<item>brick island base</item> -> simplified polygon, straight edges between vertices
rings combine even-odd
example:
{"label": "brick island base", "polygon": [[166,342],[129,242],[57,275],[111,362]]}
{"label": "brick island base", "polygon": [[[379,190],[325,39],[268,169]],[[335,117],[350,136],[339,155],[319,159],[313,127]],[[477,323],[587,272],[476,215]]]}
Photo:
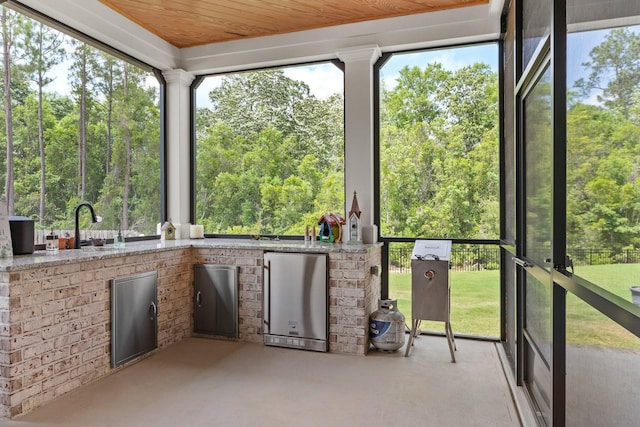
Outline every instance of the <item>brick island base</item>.
{"label": "brick island base", "polygon": [[[193,265],[197,263],[239,266],[239,341],[262,342],[262,317],[263,249],[256,243],[254,248],[221,247],[217,244],[192,244],[188,241],[180,241],[172,246],[158,248],[155,242],[151,245],[133,245],[125,251],[112,251],[71,259],[70,253],[79,251],[61,251],[61,258],[34,256],[31,263],[13,261],[13,265],[6,265],[0,272],[0,417],[13,417],[24,414],[69,392],[121,369],[147,356],[143,356],[115,369],[110,368],[110,279],[151,271],[158,271],[158,351],[193,334]],[[368,330],[368,316],[376,310],[380,292],[380,276],[370,275],[370,266],[380,264],[380,245],[361,245],[341,250],[336,246],[314,249],[329,254],[330,303],[329,308],[329,352],[365,355],[369,349]],[[289,246],[276,250],[297,251]]]}

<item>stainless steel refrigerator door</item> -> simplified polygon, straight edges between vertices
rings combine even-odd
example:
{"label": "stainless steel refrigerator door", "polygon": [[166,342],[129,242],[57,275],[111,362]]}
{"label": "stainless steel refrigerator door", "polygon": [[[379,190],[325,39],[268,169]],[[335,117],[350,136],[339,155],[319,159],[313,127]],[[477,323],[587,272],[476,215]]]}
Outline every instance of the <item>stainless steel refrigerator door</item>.
{"label": "stainless steel refrigerator door", "polygon": [[266,253],[264,257],[265,269],[264,307],[265,337],[266,344],[326,351],[328,335],[328,325],[327,254],[277,253]]}

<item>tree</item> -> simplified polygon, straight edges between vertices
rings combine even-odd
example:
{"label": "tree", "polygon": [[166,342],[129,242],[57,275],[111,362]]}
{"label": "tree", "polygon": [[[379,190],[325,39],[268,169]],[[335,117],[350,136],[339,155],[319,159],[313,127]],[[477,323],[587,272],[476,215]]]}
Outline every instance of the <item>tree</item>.
{"label": "tree", "polygon": [[301,104],[310,97],[310,89],[305,83],[291,79],[285,76],[283,70],[265,70],[260,72],[235,73],[224,77],[220,86],[210,93],[210,99],[213,104],[212,117],[213,122],[223,122],[245,137],[257,134],[269,127],[276,129],[288,135],[297,132],[296,122],[300,112]]}
{"label": "tree", "polygon": [[73,41],[71,45],[75,48],[71,54],[73,61],[70,71],[71,72],[70,79],[74,94],[77,96],[79,113],[78,122],[78,195],[81,200],[85,200],[87,193],[87,136],[88,112],[92,88],[90,84],[92,73],[91,65],[94,61],[95,51],[85,43]]}
{"label": "tree", "polygon": [[[104,97],[101,117],[110,117],[111,126],[105,124],[100,130],[100,140],[112,139],[111,150],[102,150],[98,159],[103,166],[106,157],[110,159],[108,168],[102,170],[104,177],[101,183],[99,197],[97,205],[104,218],[103,222],[108,228],[137,229],[151,234],[159,220],[160,195],[157,190],[160,169],[159,156],[159,127],[149,126],[149,123],[159,123],[159,111],[157,107],[157,93],[153,90],[144,88],[145,73],[127,64],[120,64],[113,69],[121,70],[117,78],[110,73],[97,80],[97,86],[110,89],[110,95]],[[105,77],[109,82],[102,81]]]}
{"label": "tree", "polygon": [[98,91],[103,95],[106,114],[106,134],[105,138],[106,152],[106,156],[104,165],[106,175],[110,173],[112,151],[113,139],[113,116],[116,86],[118,83],[118,76],[124,74],[122,63],[112,56],[105,53],[98,53],[99,62],[96,67],[95,71],[97,79],[95,85]]}
{"label": "tree", "polygon": [[11,72],[13,63],[11,54],[15,41],[17,29],[20,24],[20,15],[11,12],[2,6],[1,24],[2,22],[3,54],[3,76],[5,119],[6,141],[6,161],[5,194],[8,214],[13,216],[15,199],[14,186],[13,148],[13,127],[12,85]]}
{"label": "tree", "polygon": [[451,125],[458,131],[463,132],[462,139],[465,151],[470,151],[482,141],[487,131],[495,128],[498,118],[496,106],[498,102],[498,81],[496,73],[492,71],[487,64],[477,63],[463,67],[455,72],[438,87],[442,101],[445,107]]}
{"label": "tree", "polygon": [[594,89],[602,91],[598,94],[599,105],[586,105],[583,99],[576,99],[567,112],[567,226],[568,242],[571,247],[590,247],[607,248],[617,252],[626,247],[637,247],[640,243],[640,184],[638,178],[640,166],[640,121],[638,117],[640,99],[640,35],[623,28],[610,30],[602,42],[590,51],[590,61],[582,64],[588,73],[588,79],[577,81],[576,86],[581,89],[584,97],[589,96]]}
{"label": "tree", "polygon": [[445,70],[440,63],[430,63],[423,70],[416,66],[410,68],[406,65],[400,70],[395,87],[391,90],[383,90],[384,109],[383,114],[383,123],[388,123],[400,129],[408,128],[417,123],[427,125],[442,113],[441,106],[438,102],[438,87],[450,77],[450,72]]}
{"label": "tree", "polygon": [[381,195],[382,235],[408,237],[422,236],[435,237],[496,238],[499,233],[499,205],[497,77],[486,64],[473,64],[454,71],[445,70],[440,63],[429,63],[423,69],[404,67],[393,89],[383,89],[381,113]]}
{"label": "tree", "polygon": [[210,232],[219,233],[282,234],[303,233],[306,225],[314,224],[322,213],[342,210],[343,190],[343,109],[342,95],[336,94],[325,100],[316,99],[304,82],[292,80],[281,69],[236,74],[224,77],[220,85],[209,94],[214,106],[209,110],[199,109],[197,118],[196,208],[198,219]]}
{"label": "tree", "polygon": [[40,23],[32,21],[27,21],[24,37],[20,44],[24,53],[27,62],[26,69],[37,86],[38,106],[38,137],[40,164],[40,182],[39,219],[40,226],[44,226],[45,212],[46,178],[45,143],[45,130],[43,120],[43,88],[53,80],[47,76],[48,71],[55,65],[61,62],[64,58],[65,51],[62,47],[63,39],[62,33],[51,29]]}
{"label": "tree", "polygon": [[603,102],[605,106],[619,112],[623,117],[628,118],[631,105],[632,95],[640,85],[640,36],[626,28],[618,28],[610,31],[603,42],[592,49],[589,55],[592,60],[581,64],[586,68],[591,68],[588,80],[580,79],[576,82],[576,87],[580,88],[585,96],[595,89],[601,90],[602,95],[598,95],[598,101]]}
{"label": "tree", "polygon": [[[81,200],[92,201],[99,214],[107,218],[109,228],[116,228],[124,222],[142,233],[153,234],[160,216],[160,139],[158,95],[157,87],[148,84],[148,74],[129,64],[125,74],[123,63],[78,41],[66,41],[63,35],[3,7],[4,71],[5,130],[0,130],[0,139],[7,142],[7,158],[0,160],[0,172],[11,210],[30,217],[39,217],[38,227],[72,228],[74,209]],[[70,95],[50,92],[51,68],[65,58],[64,51],[70,52],[71,65],[67,78],[72,90]]]}

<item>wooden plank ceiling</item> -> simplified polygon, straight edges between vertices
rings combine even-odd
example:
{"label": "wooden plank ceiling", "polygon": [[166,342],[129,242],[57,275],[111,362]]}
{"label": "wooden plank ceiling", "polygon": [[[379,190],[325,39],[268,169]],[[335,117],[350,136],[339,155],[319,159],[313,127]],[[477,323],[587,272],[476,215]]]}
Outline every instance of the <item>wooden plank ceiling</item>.
{"label": "wooden plank ceiling", "polygon": [[490,0],[99,0],[104,4],[178,48],[190,47],[212,43],[278,34],[358,22],[486,4]]}

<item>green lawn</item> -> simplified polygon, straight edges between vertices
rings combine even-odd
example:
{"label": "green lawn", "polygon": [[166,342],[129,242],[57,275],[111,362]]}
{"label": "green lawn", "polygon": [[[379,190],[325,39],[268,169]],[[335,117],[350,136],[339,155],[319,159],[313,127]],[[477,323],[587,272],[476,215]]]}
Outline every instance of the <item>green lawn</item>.
{"label": "green lawn", "polygon": [[[499,337],[500,327],[499,322],[500,312],[499,271],[495,270],[466,272],[450,272],[451,288],[451,324],[455,333],[492,337]],[[567,340],[572,343],[628,348],[640,348],[640,339],[627,331],[575,296],[569,294],[567,300]],[[631,301],[630,285],[640,284],[640,264],[616,264],[614,265],[588,266],[577,266],[575,273],[627,300]],[[408,326],[411,322],[411,273],[390,273],[389,298],[398,300],[398,308],[406,316]],[[444,324],[440,322],[422,322],[421,330],[444,331]]]}
{"label": "green lawn", "polygon": [[[567,340],[572,343],[597,345],[609,347],[614,347],[640,349],[640,339],[590,306],[574,295],[569,294],[567,298]],[[640,284],[640,264],[614,264],[612,265],[582,266],[576,267],[576,274],[602,287],[626,300],[631,301],[631,293],[628,287]]]}
{"label": "green lawn", "polygon": [[[484,271],[462,272],[450,272],[451,288],[451,322],[454,332],[473,335],[493,337],[500,337],[500,301],[499,270],[486,270]],[[408,326],[411,322],[411,273],[391,273],[389,277],[389,298],[398,300],[398,308],[406,317]],[[421,330],[444,331],[444,324],[440,322],[422,322]]]}

